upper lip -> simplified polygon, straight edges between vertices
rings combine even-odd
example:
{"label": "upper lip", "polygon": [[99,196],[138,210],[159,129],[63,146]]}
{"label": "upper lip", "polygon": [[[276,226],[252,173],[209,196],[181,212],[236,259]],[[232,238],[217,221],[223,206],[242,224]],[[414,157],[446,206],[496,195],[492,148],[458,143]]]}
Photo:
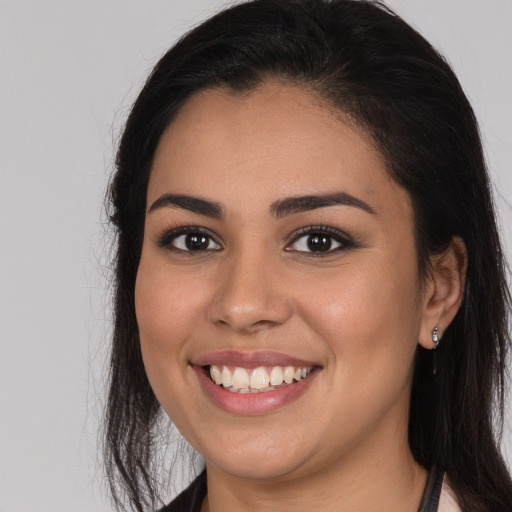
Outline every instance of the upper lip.
{"label": "upper lip", "polygon": [[300,367],[321,366],[317,363],[289,355],[272,351],[253,351],[249,352],[241,351],[226,350],[213,352],[198,356],[192,360],[192,364],[200,366],[217,365],[222,365],[239,367],[252,368],[263,366],[269,367],[276,366],[293,366]]}

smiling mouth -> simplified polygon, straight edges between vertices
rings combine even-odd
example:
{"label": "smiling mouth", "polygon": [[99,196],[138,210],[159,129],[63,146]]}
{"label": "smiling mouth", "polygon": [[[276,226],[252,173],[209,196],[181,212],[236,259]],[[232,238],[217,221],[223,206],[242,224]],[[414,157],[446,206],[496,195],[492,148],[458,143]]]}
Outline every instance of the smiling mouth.
{"label": "smiling mouth", "polygon": [[238,393],[262,393],[271,391],[292,385],[307,378],[314,368],[313,366],[281,366],[265,367],[261,366],[253,369],[240,367],[235,367],[216,365],[209,365],[204,367],[207,375],[212,382],[228,391]]}

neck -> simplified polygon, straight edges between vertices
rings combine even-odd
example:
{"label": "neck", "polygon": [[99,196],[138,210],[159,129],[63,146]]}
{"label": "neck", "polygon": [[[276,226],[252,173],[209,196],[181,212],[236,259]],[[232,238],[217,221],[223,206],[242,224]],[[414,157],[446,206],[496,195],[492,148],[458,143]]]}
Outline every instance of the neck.
{"label": "neck", "polygon": [[393,450],[388,453],[381,453],[377,458],[373,452],[369,458],[356,461],[344,460],[328,471],[310,472],[306,475],[297,477],[287,476],[269,481],[243,479],[226,474],[214,466],[207,464],[208,486],[208,494],[203,504],[202,512],[217,512],[228,510],[277,512],[321,510],[327,512],[380,512],[384,510],[392,510],[396,512],[417,512],[427,477],[427,471],[415,462],[407,445],[406,448],[399,451]]}
{"label": "neck", "polygon": [[414,460],[408,444],[408,416],[402,412],[408,410],[408,392],[404,392],[401,399],[381,418],[359,433],[343,446],[339,445],[335,451],[326,450],[330,443],[318,446],[318,452],[280,476],[244,478],[233,474],[207,461],[208,492],[202,512],[222,512],[229,510],[260,512],[308,512],[316,509],[325,512],[381,512],[386,509],[395,512],[417,512],[428,475],[427,471]]}

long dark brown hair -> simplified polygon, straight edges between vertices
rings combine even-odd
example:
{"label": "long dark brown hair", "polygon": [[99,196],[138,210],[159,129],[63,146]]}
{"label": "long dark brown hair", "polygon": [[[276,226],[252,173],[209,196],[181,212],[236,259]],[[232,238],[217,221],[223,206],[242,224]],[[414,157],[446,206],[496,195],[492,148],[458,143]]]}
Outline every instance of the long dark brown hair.
{"label": "long dark brown hair", "polygon": [[300,85],[321,94],[331,105],[348,114],[366,130],[386,160],[391,177],[408,191],[413,202],[418,265],[424,276],[428,273],[429,256],[444,249],[455,235],[464,240],[469,258],[463,302],[435,354],[436,371],[434,376],[432,351],[417,349],[409,419],[409,444],[415,459],[428,469],[435,463],[444,468],[463,512],[512,510],[512,483],[498,447],[503,417],[506,358],[510,340],[508,333],[509,294],[488,177],[475,115],[455,75],[444,59],[425,39],[379,1],[360,0],[254,0],[226,9],[188,33],[159,61],[134,104],[121,140],[109,193],[110,218],[116,231],[114,329],[110,366],[110,386],[105,419],[105,461],[115,505],[122,510],[124,497],[137,512],[158,502],[160,489],[155,478],[158,428],[161,411],[143,368],[134,304],[134,287],[142,246],[147,186],[155,150],[162,134],[187,99],[199,90],[220,86],[233,91],[249,91],[269,79]]}

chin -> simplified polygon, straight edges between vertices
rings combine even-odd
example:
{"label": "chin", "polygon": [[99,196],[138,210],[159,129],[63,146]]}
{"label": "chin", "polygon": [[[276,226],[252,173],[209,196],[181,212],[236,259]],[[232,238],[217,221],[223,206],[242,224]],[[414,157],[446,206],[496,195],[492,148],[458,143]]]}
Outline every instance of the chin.
{"label": "chin", "polygon": [[250,435],[251,439],[240,435],[228,435],[225,443],[215,443],[214,449],[200,449],[204,455],[208,466],[212,465],[225,473],[237,478],[257,480],[270,480],[279,479],[296,472],[304,463],[303,457],[304,449],[294,443],[286,442],[282,435],[276,435],[274,439],[269,439],[269,431],[259,434],[258,439]]}
{"label": "chin", "polygon": [[[230,459],[223,457],[222,460],[210,462],[224,473],[240,479],[265,481],[280,480],[290,475],[295,473],[299,465],[294,461],[288,461],[284,460],[280,457],[276,458],[272,457],[263,457],[259,454],[255,456],[251,455],[238,459]],[[207,468],[210,466],[209,461],[207,460]]]}

